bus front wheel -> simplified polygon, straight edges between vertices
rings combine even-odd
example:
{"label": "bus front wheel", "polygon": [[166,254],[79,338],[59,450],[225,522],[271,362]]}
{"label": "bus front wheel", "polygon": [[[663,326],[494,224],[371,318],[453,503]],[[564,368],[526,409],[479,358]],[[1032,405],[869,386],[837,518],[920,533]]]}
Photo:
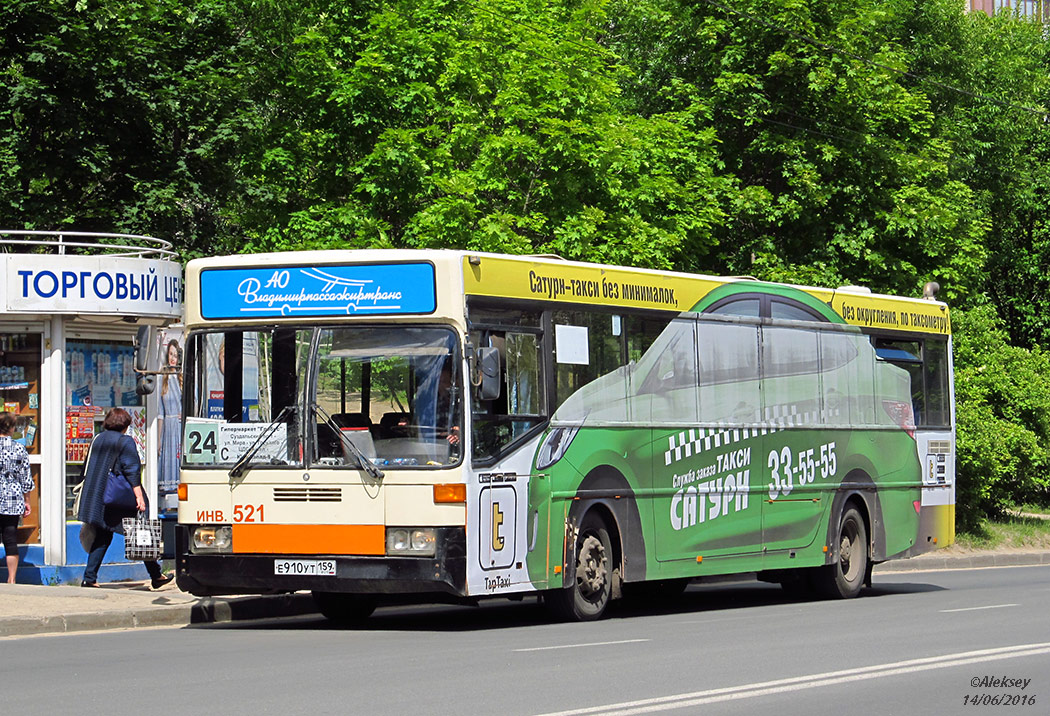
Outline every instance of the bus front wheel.
{"label": "bus front wheel", "polygon": [[838,532],[837,546],[838,559],[832,564],[821,567],[815,575],[814,584],[824,596],[832,598],[852,598],[857,596],[866,578],[868,562],[868,543],[865,524],[860,512],[854,506],[847,506],[842,515]]}
{"label": "bus front wheel", "polygon": [[312,594],[315,604],[322,615],[330,621],[341,626],[351,626],[358,625],[370,616],[376,607],[375,599],[366,595],[351,594],[313,591]]}
{"label": "bus front wheel", "polygon": [[562,589],[547,593],[546,603],[559,618],[572,621],[587,621],[599,619],[603,614],[610,600],[613,570],[613,553],[610,535],[603,519],[593,512],[585,516],[577,534],[575,546],[575,576],[573,583]]}

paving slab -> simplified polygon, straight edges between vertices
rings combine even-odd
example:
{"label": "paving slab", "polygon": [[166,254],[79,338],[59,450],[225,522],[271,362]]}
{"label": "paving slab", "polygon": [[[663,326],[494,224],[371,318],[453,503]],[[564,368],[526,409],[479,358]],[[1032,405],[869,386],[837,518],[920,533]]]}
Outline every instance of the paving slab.
{"label": "paving slab", "polygon": [[0,637],[23,636],[32,634],[55,633],[198,624],[291,616],[317,612],[309,593],[281,595],[214,597],[201,598],[182,592],[172,583],[155,592],[149,589],[148,582],[103,584],[98,588],[84,588],[76,586],[0,585]]}

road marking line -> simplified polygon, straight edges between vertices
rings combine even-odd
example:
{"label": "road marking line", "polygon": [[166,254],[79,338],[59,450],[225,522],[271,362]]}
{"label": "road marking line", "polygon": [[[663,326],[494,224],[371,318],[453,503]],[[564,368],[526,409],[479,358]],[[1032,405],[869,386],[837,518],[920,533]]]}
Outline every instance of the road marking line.
{"label": "road marking line", "polygon": [[631,643],[647,642],[651,639],[630,639],[626,640],[612,641],[593,643],[586,643],[563,645],[515,649],[512,651],[519,652],[526,652],[575,648],[612,645]]}
{"label": "road marking line", "polygon": [[1017,604],[1010,603],[1012,604],[1004,604],[975,607],[954,609],[938,610],[942,613],[946,613],[963,612],[980,610],[1013,607],[1020,606]]}
{"label": "road marking line", "polygon": [[845,670],[674,695],[549,713],[541,716],[579,716],[594,714],[605,716],[628,716],[697,706],[712,703],[778,694],[871,679],[1021,657],[1050,654],[1050,642],[988,649],[916,659]]}

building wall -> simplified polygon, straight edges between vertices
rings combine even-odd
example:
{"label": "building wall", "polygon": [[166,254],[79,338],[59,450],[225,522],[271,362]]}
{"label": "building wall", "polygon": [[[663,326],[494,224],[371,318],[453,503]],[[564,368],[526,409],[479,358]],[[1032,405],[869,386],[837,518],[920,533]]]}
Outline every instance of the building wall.
{"label": "building wall", "polygon": [[1004,9],[1012,10],[1025,17],[1050,19],[1050,0],[968,0],[968,6],[971,11],[981,11],[991,16]]}

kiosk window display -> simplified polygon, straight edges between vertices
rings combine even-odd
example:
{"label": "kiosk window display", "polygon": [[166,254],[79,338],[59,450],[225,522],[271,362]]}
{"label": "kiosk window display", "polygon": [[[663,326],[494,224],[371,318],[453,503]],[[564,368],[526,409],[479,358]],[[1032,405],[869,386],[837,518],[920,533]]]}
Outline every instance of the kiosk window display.
{"label": "kiosk window display", "polygon": [[41,335],[37,334],[0,333],[0,396],[3,402],[3,411],[14,414],[17,418],[13,439],[25,446],[31,457],[31,472],[36,488],[26,497],[30,507],[30,514],[22,518],[18,541],[23,544],[37,544],[40,539],[40,468],[39,453]]}
{"label": "kiosk window display", "polygon": [[132,423],[126,433],[134,439],[139,451],[140,460],[145,464],[146,426],[146,412],[143,399],[135,390],[136,376],[134,369],[134,341],[98,341],[69,339],[67,345],[65,368],[66,378],[66,483],[65,487],[67,519],[74,519],[72,488],[82,480],[83,465],[92,439],[101,431],[105,414],[111,407],[122,407],[132,416]]}

